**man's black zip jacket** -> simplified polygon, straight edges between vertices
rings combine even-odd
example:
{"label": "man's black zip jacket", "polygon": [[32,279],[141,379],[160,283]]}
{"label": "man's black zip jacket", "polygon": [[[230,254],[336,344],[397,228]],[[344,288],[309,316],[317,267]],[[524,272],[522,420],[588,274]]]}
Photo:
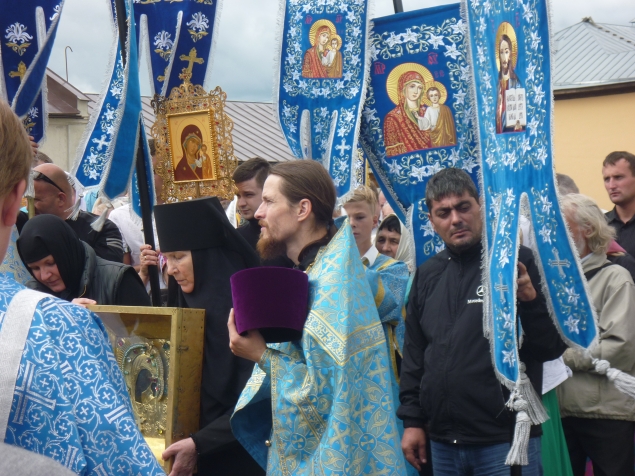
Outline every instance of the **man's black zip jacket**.
{"label": "man's black zip jacket", "polygon": [[[480,243],[458,255],[446,249],[430,259],[417,270],[411,290],[407,313],[405,342],[400,384],[400,405],[397,412],[406,427],[426,427],[429,439],[443,442],[463,444],[493,444],[511,441],[515,416],[504,407],[510,393],[498,381],[494,373],[489,343],[483,333],[483,294],[481,284],[481,257],[482,247]],[[518,312],[525,335],[520,354],[521,361],[526,364],[527,373],[538,395],[542,393],[542,363],[559,357],[566,348],[550,318],[540,286],[540,276],[531,251],[521,245],[519,259],[526,267],[538,297],[530,302],[518,302]],[[532,436],[540,436],[540,427],[532,427]]]}

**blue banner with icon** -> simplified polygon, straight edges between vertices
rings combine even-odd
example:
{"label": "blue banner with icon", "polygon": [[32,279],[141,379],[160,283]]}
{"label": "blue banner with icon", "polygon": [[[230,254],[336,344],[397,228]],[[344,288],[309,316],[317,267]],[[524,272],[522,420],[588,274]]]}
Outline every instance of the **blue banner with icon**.
{"label": "blue banner with icon", "polygon": [[494,364],[498,378],[511,389],[517,385],[521,376],[517,343],[520,334],[516,317],[516,288],[520,206],[524,201],[531,215],[544,287],[553,314],[562,336],[570,346],[589,348],[597,339],[594,309],[587,295],[581,266],[567,233],[564,219],[559,206],[553,159],[553,98],[549,16],[547,0],[527,0],[523,2],[510,2],[503,0],[469,0],[465,2],[471,46],[471,62],[474,66],[474,88],[477,113],[476,118],[480,141],[479,156],[482,162],[482,201],[486,211],[484,242],[485,248],[483,269],[486,306],[485,326],[492,345]]}
{"label": "blue banner with icon", "polygon": [[465,22],[461,19],[459,3],[388,16],[374,20],[371,51],[370,85],[362,114],[360,141],[373,171],[385,193],[387,199],[399,218],[413,232],[416,248],[416,259],[418,266],[445,246],[432,227],[425,202],[425,188],[430,177],[445,167],[460,167],[470,174],[476,182],[478,169],[476,136],[473,124],[474,115],[470,90],[471,72],[467,50]]}
{"label": "blue banner with icon", "polygon": [[279,84],[274,91],[280,125],[293,154],[299,158],[318,160],[328,170],[335,184],[339,203],[345,201],[348,194],[361,184],[358,178],[364,174],[358,170],[363,163],[357,156],[357,150],[361,105],[365,94],[368,71],[367,48],[369,25],[367,0],[343,0],[337,3],[318,0],[281,0],[281,9],[284,13],[279,58]]}

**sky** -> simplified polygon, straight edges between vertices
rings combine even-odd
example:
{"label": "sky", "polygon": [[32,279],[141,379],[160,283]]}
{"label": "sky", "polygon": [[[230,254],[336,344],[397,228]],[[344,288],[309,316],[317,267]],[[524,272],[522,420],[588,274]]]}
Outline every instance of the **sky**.
{"label": "sky", "polygon": [[[219,86],[227,93],[228,100],[266,102],[271,102],[275,61],[278,0],[224,0],[213,68],[208,89]],[[48,66],[63,78],[66,78],[65,50],[68,45],[68,81],[84,93],[99,93],[107,80],[107,70],[114,34],[111,28],[109,0],[66,0],[54,48]],[[584,17],[591,16],[596,23],[628,25],[631,20],[635,20],[635,0],[552,0],[553,24],[554,33],[580,22]],[[456,2],[456,0],[403,0],[404,12]],[[394,13],[392,0],[375,0],[375,17],[387,16]],[[148,95],[150,91],[146,61],[142,60],[141,73],[142,94]]]}

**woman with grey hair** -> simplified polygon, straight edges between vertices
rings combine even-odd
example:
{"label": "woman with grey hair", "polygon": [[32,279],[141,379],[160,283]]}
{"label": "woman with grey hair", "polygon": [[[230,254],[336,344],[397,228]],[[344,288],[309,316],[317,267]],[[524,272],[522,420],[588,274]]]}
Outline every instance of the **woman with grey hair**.
{"label": "woman with grey hair", "polygon": [[[635,376],[635,320],[632,316],[632,311],[635,307],[635,286],[629,272],[625,269],[607,260],[606,252],[614,236],[614,231],[606,222],[604,215],[596,203],[588,197],[578,194],[568,194],[561,199],[561,206],[572,237],[581,259],[583,271],[588,282],[589,293],[597,311],[599,336],[597,344],[587,353],[568,348],[563,357],[566,363],[573,372],[573,376],[558,387],[558,395],[564,431],[574,475],[584,475],[587,457],[591,459],[595,474],[632,474],[635,460],[633,437],[635,426],[635,406],[632,399],[619,391],[609,379],[595,371],[595,366],[591,359],[601,359],[609,361],[611,367]],[[579,321],[572,315],[569,322],[576,327]],[[576,299],[570,293],[567,299]]]}

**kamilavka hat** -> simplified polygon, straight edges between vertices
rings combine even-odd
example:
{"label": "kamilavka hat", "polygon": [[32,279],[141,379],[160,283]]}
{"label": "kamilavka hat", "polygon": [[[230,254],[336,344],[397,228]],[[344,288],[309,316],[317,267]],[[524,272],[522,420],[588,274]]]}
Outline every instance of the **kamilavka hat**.
{"label": "kamilavka hat", "polygon": [[308,275],[301,271],[293,269],[277,267],[260,267],[243,270],[236,273],[231,277],[231,284],[236,326],[237,330],[241,334],[249,330],[258,329],[268,343],[293,341],[301,338],[308,311]]}

